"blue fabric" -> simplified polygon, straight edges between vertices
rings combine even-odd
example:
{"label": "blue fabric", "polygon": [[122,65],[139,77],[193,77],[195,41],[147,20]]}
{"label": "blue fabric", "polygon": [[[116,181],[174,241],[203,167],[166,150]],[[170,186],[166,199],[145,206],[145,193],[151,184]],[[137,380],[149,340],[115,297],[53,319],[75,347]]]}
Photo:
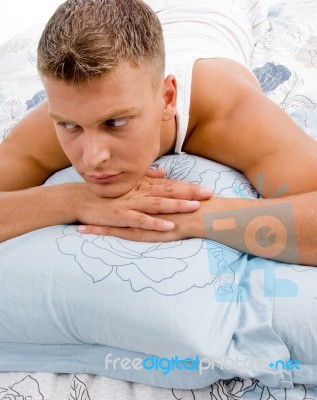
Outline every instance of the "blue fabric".
{"label": "blue fabric", "polygon": [[[279,325],[280,316],[274,313],[275,295],[299,302],[308,284],[310,296],[305,298],[306,316],[315,315],[316,290],[311,283],[316,269],[291,266],[250,256],[209,240],[193,239],[168,243],[137,243],[116,238],[79,234],[74,226],[55,226],[35,231],[0,244],[1,285],[0,298],[0,371],[32,371],[91,373],[164,387],[185,388],[204,387],[222,378],[241,377],[255,377],[268,386],[291,387],[293,383],[317,383],[315,362],[317,350],[316,330],[305,334],[305,345],[311,349],[310,354],[298,352],[292,336],[288,337],[287,329],[295,329],[296,317],[289,308],[281,329]],[[168,170],[168,177],[200,183],[213,189],[217,195],[230,197],[241,196],[251,199],[257,195],[245,178],[239,173],[217,163],[188,155],[162,157],[157,163]],[[152,356],[183,360],[190,357],[188,368],[156,368],[150,360],[140,369],[125,368],[110,361],[105,368],[106,355],[112,360],[116,358],[145,359]],[[73,169],[69,168],[54,175],[46,184],[82,180]],[[269,367],[269,363],[275,364],[277,360],[290,360],[294,355],[299,359],[301,369]],[[204,368],[199,372],[191,360],[199,360]],[[278,311],[285,313],[285,309],[279,305]],[[278,265],[279,277],[274,276]],[[298,283],[296,279],[298,274],[302,277]]]}

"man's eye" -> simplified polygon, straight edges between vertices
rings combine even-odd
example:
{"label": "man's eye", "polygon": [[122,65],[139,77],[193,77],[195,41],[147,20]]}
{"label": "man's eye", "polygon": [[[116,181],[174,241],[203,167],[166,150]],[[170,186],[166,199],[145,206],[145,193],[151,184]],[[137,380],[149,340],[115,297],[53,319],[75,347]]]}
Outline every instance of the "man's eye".
{"label": "man's eye", "polygon": [[127,123],[127,119],[126,118],[123,118],[119,119],[110,119],[106,121],[106,125],[112,127],[119,127],[123,126]]}
{"label": "man's eye", "polygon": [[76,124],[68,123],[58,122],[58,125],[61,126],[66,129],[69,130],[76,128],[77,126]]}

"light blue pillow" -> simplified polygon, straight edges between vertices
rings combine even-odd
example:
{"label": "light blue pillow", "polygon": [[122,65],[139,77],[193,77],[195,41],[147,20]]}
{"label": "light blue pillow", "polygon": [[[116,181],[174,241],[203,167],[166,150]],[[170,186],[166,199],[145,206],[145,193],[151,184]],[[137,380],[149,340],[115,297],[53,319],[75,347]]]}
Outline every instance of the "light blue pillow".
{"label": "light blue pillow", "polygon": [[[297,315],[283,303],[301,304],[297,312],[303,308],[308,321],[316,326],[315,318],[316,290],[312,283],[317,271],[313,268],[294,267],[250,256],[209,240],[193,239],[168,243],[138,243],[111,237],[78,234],[74,225],[50,227],[32,232],[0,244],[1,287],[0,296],[0,371],[34,371],[91,373],[164,387],[185,388],[205,387],[221,378],[226,379],[236,376],[257,378],[267,386],[291,387],[293,383],[317,383],[316,355],[317,351],[316,329],[305,333],[305,346],[298,346],[295,335],[288,333],[303,329],[295,326]],[[200,183],[213,189],[216,195],[230,197],[243,196],[251,199],[257,194],[243,175],[225,166],[197,157],[186,155],[161,157],[156,163],[168,170],[168,177]],[[49,179],[47,185],[82,179],[70,168],[59,172]],[[295,358],[300,362],[300,369],[286,367],[276,363],[279,359],[288,361]],[[275,295],[284,296],[276,301]]]}

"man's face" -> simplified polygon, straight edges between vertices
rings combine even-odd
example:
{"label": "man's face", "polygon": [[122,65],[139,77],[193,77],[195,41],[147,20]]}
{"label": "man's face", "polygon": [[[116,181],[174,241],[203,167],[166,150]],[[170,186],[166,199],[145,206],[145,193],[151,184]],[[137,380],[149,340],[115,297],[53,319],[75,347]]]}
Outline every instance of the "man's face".
{"label": "man's face", "polygon": [[68,85],[61,81],[54,80],[44,77],[43,82],[46,89],[50,114],[55,121],[57,136],[65,153],[74,167],[89,185],[90,189],[97,195],[103,197],[117,197],[131,190],[139,180],[144,175],[151,164],[159,155],[161,143],[161,126],[165,104],[163,91],[161,87],[155,89],[149,75],[143,68],[133,68],[127,64],[123,63],[102,78],[94,80],[89,84],[82,86]]}

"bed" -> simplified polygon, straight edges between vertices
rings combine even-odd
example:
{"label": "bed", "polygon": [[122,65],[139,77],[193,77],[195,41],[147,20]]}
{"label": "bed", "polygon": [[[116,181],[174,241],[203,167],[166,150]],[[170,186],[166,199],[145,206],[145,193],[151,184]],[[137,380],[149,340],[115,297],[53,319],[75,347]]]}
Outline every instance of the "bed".
{"label": "bed", "polygon": [[[317,332],[317,291],[314,284],[317,274],[315,267],[290,265],[252,257],[213,242],[195,239],[169,244],[133,244],[125,241],[78,234],[74,226],[58,226],[37,231],[0,244],[0,263],[2,271],[0,298],[0,399],[114,399],[119,398],[148,399],[317,399]],[[258,40],[252,56],[251,67],[264,92],[287,112],[308,134],[317,140],[317,92],[316,85],[317,51],[317,4],[315,0],[290,0],[286,3],[271,0],[269,16],[270,30]],[[0,141],[4,138],[17,121],[45,99],[45,93],[36,73],[36,45],[42,27],[33,27],[22,34],[13,38],[0,48]],[[156,162],[167,169],[170,177],[211,185],[216,194],[223,196],[253,198],[259,196],[241,174],[226,167],[188,155],[163,157]],[[131,370],[121,363],[114,367],[114,358],[148,360],[147,371]],[[47,185],[80,179],[71,168],[49,178]],[[167,361],[176,355],[189,362],[181,369],[167,367]],[[193,368],[196,357],[205,361],[201,372]],[[153,365],[160,359],[166,359],[158,368]],[[255,360],[266,361],[255,366]],[[210,359],[215,364],[207,365]],[[103,294],[107,288],[107,299]]]}

